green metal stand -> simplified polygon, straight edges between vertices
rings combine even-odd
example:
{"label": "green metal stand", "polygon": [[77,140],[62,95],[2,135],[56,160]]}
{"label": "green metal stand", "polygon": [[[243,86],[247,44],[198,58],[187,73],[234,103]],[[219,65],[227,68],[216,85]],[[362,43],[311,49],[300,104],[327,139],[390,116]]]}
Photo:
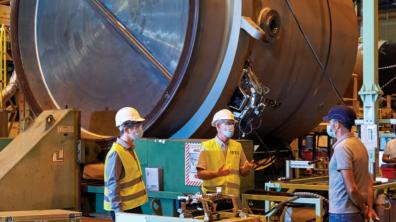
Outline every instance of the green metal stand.
{"label": "green metal stand", "polygon": [[4,149],[12,140],[11,138],[4,137],[0,137],[0,151]]}
{"label": "green metal stand", "polygon": [[378,0],[363,0],[363,54],[364,52],[363,61],[363,85],[359,93],[363,102],[364,117],[363,122],[359,122],[361,124],[361,138],[367,149],[369,154],[369,170],[372,178],[375,178],[378,164],[378,150],[379,144],[378,121],[378,98],[382,93],[382,92],[378,84]]}

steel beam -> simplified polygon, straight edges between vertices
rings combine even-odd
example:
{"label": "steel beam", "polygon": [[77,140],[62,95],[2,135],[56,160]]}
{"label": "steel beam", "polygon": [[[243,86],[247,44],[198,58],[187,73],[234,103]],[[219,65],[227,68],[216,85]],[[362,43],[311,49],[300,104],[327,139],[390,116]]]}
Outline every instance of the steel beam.
{"label": "steel beam", "polygon": [[364,114],[363,123],[361,127],[361,138],[367,149],[369,154],[369,170],[372,177],[375,178],[378,159],[379,136],[378,131],[378,98],[382,93],[382,92],[378,84],[378,0],[363,0],[363,50],[364,54],[363,59],[363,85],[359,93],[363,102],[363,110]]}

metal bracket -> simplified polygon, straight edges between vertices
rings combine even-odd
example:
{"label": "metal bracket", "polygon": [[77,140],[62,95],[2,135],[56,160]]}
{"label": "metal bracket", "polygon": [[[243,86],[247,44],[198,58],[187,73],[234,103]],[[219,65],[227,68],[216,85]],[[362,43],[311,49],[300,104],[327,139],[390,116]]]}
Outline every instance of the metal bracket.
{"label": "metal bracket", "polygon": [[273,9],[267,8],[263,8],[258,15],[257,22],[255,22],[249,17],[243,16],[241,22],[241,28],[247,32],[250,36],[257,40],[262,41],[268,43],[279,37],[280,30],[281,26],[281,22],[279,13]]}
{"label": "metal bracket", "polygon": [[243,16],[241,22],[241,28],[247,32],[250,36],[257,40],[264,41],[265,41],[265,33],[263,29],[259,26],[249,17]]}

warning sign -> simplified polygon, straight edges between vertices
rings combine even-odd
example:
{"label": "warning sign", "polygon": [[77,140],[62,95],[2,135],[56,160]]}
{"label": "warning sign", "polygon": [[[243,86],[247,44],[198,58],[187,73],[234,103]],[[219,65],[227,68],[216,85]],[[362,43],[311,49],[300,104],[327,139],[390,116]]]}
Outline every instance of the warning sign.
{"label": "warning sign", "polygon": [[196,167],[198,163],[198,160],[201,149],[201,144],[199,143],[186,143],[185,146],[185,185],[192,186],[201,186],[202,182],[197,176],[197,172]]}

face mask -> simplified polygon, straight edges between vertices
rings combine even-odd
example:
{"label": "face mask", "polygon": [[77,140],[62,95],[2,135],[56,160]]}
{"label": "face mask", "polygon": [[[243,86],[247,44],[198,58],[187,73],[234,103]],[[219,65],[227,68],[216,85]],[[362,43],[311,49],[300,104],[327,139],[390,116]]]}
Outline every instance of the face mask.
{"label": "face mask", "polygon": [[328,124],[326,129],[327,131],[327,133],[330,137],[335,138],[336,138],[336,132],[332,129],[330,124]]}
{"label": "face mask", "polygon": [[225,137],[230,138],[234,135],[234,131],[232,130],[233,131],[225,130],[222,132]]}
{"label": "face mask", "polygon": [[139,139],[143,137],[143,133],[144,133],[143,129],[138,129],[138,130],[134,132],[132,136],[133,138],[133,140]]}

